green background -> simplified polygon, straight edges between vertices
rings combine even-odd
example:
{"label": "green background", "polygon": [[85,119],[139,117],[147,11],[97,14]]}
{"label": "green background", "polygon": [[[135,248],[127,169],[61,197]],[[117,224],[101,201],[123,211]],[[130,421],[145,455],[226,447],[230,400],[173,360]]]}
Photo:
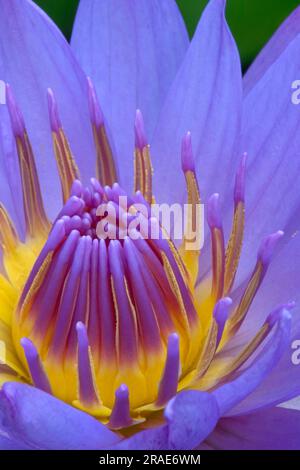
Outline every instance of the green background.
{"label": "green background", "polygon": [[[228,0],[227,5],[227,17],[229,24],[237,42],[241,55],[243,66],[245,68],[250,64],[259,51],[287,15],[300,4],[300,0]],[[68,39],[71,34],[72,26],[78,3],[78,0],[36,0],[36,3],[40,5],[54,20]],[[208,0],[176,0],[181,10],[189,32],[192,36],[201,13]]]}

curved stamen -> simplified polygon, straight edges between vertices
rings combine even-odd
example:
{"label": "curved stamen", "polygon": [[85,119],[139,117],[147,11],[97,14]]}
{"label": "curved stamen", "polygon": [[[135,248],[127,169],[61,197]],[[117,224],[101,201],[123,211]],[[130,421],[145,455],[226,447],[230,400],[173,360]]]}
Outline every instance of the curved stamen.
{"label": "curved stamen", "polygon": [[[270,313],[264,323],[256,334],[243,348],[236,357],[232,358],[233,357],[225,358],[227,357],[220,358],[220,362],[223,362],[223,367],[221,367],[217,360],[215,366],[218,370],[218,381],[227,379],[233,375],[252,355],[269,335],[273,332],[275,327],[280,323],[283,317],[293,306],[293,304],[278,306],[274,311]],[[211,375],[212,377],[214,374],[214,368],[212,368]]]}
{"label": "curved stamen", "polygon": [[118,328],[117,333],[117,349],[119,357],[119,361],[125,362],[129,366],[131,362],[136,362],[138,357],[137,332],[136,315],[135,310],[130,298],[125,277],[125,270],[123,262],[123,255],[121,249],[120,242],[116,240],[112,240],[109,245],[108,251],[111,274],[111,278],[115,311],[117,315],[117,324]]}
{"label": "curved stamen", "polygon": [[56,357],[63,355],[65,350],[72,320],[76,306],[78,297],[79,286],[85,253],[87,249],[87,246],[91,244],[91,237],[83,237],[79,239],[74,253],[71,267],[66,279],[57,312],[57,317],[54,328],[54,332],[51,343],[49,354],[53,355]]}
{"label": "curved stamen", "polygon": [[116,319],[114,310],[112,290],[110,280],[110,274],[108,262],[108,254],[106,244],[104,240],[99,240],[99,274],[100,288],[98,292],[98,297],[99,305],[101,305],[100,327],[101,335],[101,356],[106,362],[109,358],[114,363],[116,356]]}
{"label": "curved stamen", "polygon": [[8,214],[4,206],[0,203],[0,228],[1,226],[0,235],[0,244],[2,248],[6,253],[14,251],[14,250],[18,244],[19,240],[16,230],[13,223]]}
{"label": "curved stamen", "polygon": [[196,379],[200,378],[206,372],[210,365],[213,359],[221,340],[224,329],[227,319],[229,315],[229,310],[232,304],[232,300],[229,298],[221,298],[216,304],[214,308],[212,322],[210,327],[207,333],[205,342],[201,351],[196,369]]}
{"label": "curved stamen", "polygon": [[25,126],[23,117],[20,110],[17,105],[10,86],[6,84],[6,100],[16,143],[17,150],[22,183],[23,201],[27,235],[33,238],[39,234],[45,236],[48,234],[50,227],[46,214],[43,203],[38,176],[32,149]]}
{"label": "curved stamen", "polygon": [[221,299],[215,306],[213,314],[213,317],[217,325],[217,334],[215,350],[217,350],[222,338],[226,323],[229,316],[229,311],[232,304],[232,299],[228,297],[224,297],[226,298]]}
{"label": "curved stamen", "polygon": [[88,408],[93,407],[99,407],[101,404],[96,387],[95,383],[92,359],[88,339],[86,328],[82,322],[78,322],[76,326],[77,335],[78,339],[78,370],[79,392],[79,400],[82,405]]}
{"label": "curved stamen", "polygon": [[32,342],[27,338],[21,338],[21,344],[23,348],[30,373],[33,383],[36,387],[50,394],[52,393],[50,384],[42,364],[37,350]]}
{"label": "curved stamen", "polygon": [[161,347],[161,339],[157,321],[152,309],[146,289],[141,274],[137,260],[136,251],[133,242],[127,236],[124,241],[124,249],[129,271],[129,275],[137,308],[139,311],[143,311],[143,315],[138,317],[138,325],[143,343],[149,352],[154,349],[156,351]]}
{"label": "curved stamen", "polygon": [[[187,189],[188,199],[188,204],[194,207],[200,204],[200,192],[195,170],[195,166],[192,148],[191,133],[188,131],[182,141],[181,159],[182,167],[185,176]],[[193,224],[193,229],[195,228]]]}
{"label": "curved stamen", "polygon": [[134,178],[134,192],[141,191],[147,202],[151,204],[153,199],[152,190],[152,180],[153,170],[151,162],[150,152],[150,148],[146,138],[144,127],[144,123],[142,114],[140,110],[136,110],[135,127],[135,155]]}
{"label": "curved stamen", "polygon": [[[79,238],[79,231],[72,231],[60,250],[56,253],[48,267],[47,271],[37,291],[33,292],[29,291],[28,296],[22,307],[23,314],[21,318],[23,320],[26,314],[30,316],[34,325],[33,329],[33,333],[42,344],[45,339],[47,331],[51,330],[51,324],[53,317],[55,318],[61,295],[61,288],[67,278],[67,276]],[[67,305],[65,308],[68,309]]]}
{"label": "curved stamen", "polygon": [[247,154],[244,154],[242,158],[236,175],[234,195],[234,214],[232,228],[230,238],[226,249],[225,264],[224,289],[224,295],[226,295],[232,288],[237,270],[241,251],[244,231],[245,217],[245,180],[246,162]]}
{"label": "curved stamen", "polygon": [[174,246],[169,240],[165,238],[156,218],[151,217],[150,221],[150,233],[159,234],[158,238],[150,241],[158,249],[163,261],[164,267],[168,276],[169,281],[172,286],[182,313],[182,319],[188,328],[193,325],[198,321],[198,316],[194,306],[191,293],[187,285],[185,267]]}
{"label": "curved stamen", "polygon": [[[50,258],[55,249],[59,246],[64,239],[66,234],[65,225],[63,220],[58,220],[54,224],[46,242],[40,253],[39,257],[37,259],[35,264],[30,273],[20,297],[19,301],[19,305],[22,305],[31,287],[34,280],[42,268],[44,263],[47,263],[47,258]],[[18,310],[17,312],[19,317],[20,310]]]}
{"label": "curved stamen", "polygon": [[[247,368],[241,376],[236,379],[234,383],[231,382],[227,383],[212,392],[219,404],[220,413],[224,415],[238,403],[245,398],[256,389],[259,384],[265,379],[267,375],[274,367],[278,362],[284,350],[287,346],[289,341],[291,330],[291,315],[288,310],[282,309],[278,323],[275,331],[271,338],[252,364]],[[247,385],[249,379],[249,386]]]}
{"label": "curved stamen", "polygon": [[220,214],[219,199],[219,194],[213,194],[208,202],[208,207],[207,218],[209,226],[210,226],[212,242],[212,265],[213,271],[212,290],[211,294],[213,298],[217,300],[221,298],[223,294],[224,284],[225,258],[224,237],[221,218]]}
{"label": "curved stamen", "polygon": [[89,237],[86,237],[85,242],[85,251],[82,264],[82,268],[80,278],[80,284],[78,290],[78,295],[73,316],[68,339],[67,352],[69,357],[73,357],[77,347],[78,334],[76,326],[79,323],[86,324],[88,320],[88,316],[90,308],[90,302],[91,302],[88,289],[92,250],[92,244],[90,241]]}
{"label": "curved stamen", "polygon": [[101,338],[101,333],[100,316],[98,313],[100,309],[101,299],[99,304],[98,301],[98,291],[99,287],[98,273],[100,269],[100,265],[102,261],[98,256],[99,248],[99,242],[96,238],[92,242],[92,247],[90,268],[89,277],[89,290],[88,294],[90,305],[89,304],[88,325],[88,332],[91,344],[95,345],[93,349],[94,350],[93,355],[96,366],[99,366],[99,353],[101,346],[101,342],[99,341]]}
{"label": "curved stamen", "polygon": [[115,392],[115,401],[110,418],[109,423],[109,427],[116,430],[122,428],[131,426],[133,424],[133,420],[130,415],[129,393],[128,389],[126,385],[122,384]]}
{"label": "curved stamen", "polygon": [[88,91],[88,96],[90,115],[96,149],[97,160],[96,161],[96,177],[101,181],[102,185],[111,185],[117,181],[117,174],[112,151],[107,134],[105,126],[103,114],[99,104],[95,89],[90,78],[87,79]]}
{"label": "curved stamen", "polygon": [[188,131],[182,141],[181,156],[181,160],[182,170],[185,176],[188,199],[187,214],[185,225],[185,231],[183,243],[181,250],[182,257],[185,263],[189,268],[189,271],[192,278],[192,283],[195,284],[198,273],[198,259],[200,251],[200,247],[192,249],[187,246],[191,243],[194,243],[195,235],[200,232],[201,228],[199,225],[198,214],[198,210],[200,206],[200,194],[198,182],[195,170],[195,166],[192,147],[191,135]]}
{"label": "curved stamen", "polygon": [[[171,293],[169,285],[165,283],[165,277],[160,277],[157,271],[149,269],[147,262],[140,252],[140,249],[145,254],[144,248],[148,246],[144,240],[140,238],[133,246],[135,248],[135,255],[137,259],[141,275],[147,292],[148,302],[151,301],[159,327],[160,334],[166,343],[170,331],[174,330],[174,324],[168,311],[168,306],[162,289],[165,284],[166,288],[166,295]],[[155,257],[151,256],[152,261],[159,261]],[[169,306],[173,304],[170,301]],[[160,282],[161,278],[164,281]],[[162,267],[158,262],[160,268]]]}
{"label": "curved stamen", "polygon": [[159,385],[159,389],[156,404],[159,407],[164,405],[176,394],[178,385],[178,381],[180,370],[179,338],[177,334],[175,333],[169,336],[167,350],[167,354],[164,371]]}
{"label": "curved stamen", "polygon": [[63,201],[66,202],[70,195],[70,191],[74,180],[80,177],[78,168],[74,159],[67,139],[63,130],[59,115],[56,101],[52,90],[48,89],[47,93],[50,122],[54,149],[61,185],[63,197]]}
{"label": "curved stamen", "polygon": [[226,332],[230,335],[234,334],[241,325],[263,280],[267,271],[273,252],[278,242],[283,236],[283,231],[279,231],[265,238],[262,242],[259,251],[258,250],[257,262],[253,272],[240,301],[233,314],[228,321],[226,327]]}

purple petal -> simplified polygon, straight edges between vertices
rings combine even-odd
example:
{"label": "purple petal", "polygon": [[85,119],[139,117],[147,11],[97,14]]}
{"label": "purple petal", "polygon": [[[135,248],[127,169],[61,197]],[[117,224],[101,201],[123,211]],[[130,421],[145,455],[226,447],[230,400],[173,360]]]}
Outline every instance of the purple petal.
{"label": "purple petal", "polygon": [[168,450],[168,425],[163,425],[157,427],[142,431],[138,433],[127,439],[125,439],[115,446],[111,446],[113,450]]}
{"label": "purple petal", "polygon": [[214,428],[219,418],[219,410],[217,402],[211,394],[195,391],[187,391],[180,394],[170,401],[165,411],[165,415],[168,420],[169,428],[169,435],[168,437],[170,448],[175,449],[193,449],[204,440],[208,432]]}
{"label": "purple petal", "polygon": [[244,77],[244,93],[247,95],[268,69],[279,57],[293,40],[300,32],[300,7],[297,7],[292,13],[281,25],[260,53],[248,70]]}
{"label": "purple petal", "polygon": [[224,17],[225,0],[211,0],[204,12],[183,63],[170,89],[161,113],[153,140],[152,157],[155,174],[155,191],[158,201],[169,202],[182,202],[185,196],[184,178],[180,168],[180,156],[181,140],[187,131],[191,131],[197,173],[199,174],[200,191],[204,196],[204,201],[211,194],[229,185],[234,176],[231,163],[235,156],[241,112],[241,72],[238,52]]}
{"label": "purple petal", "polygon": [[78,163],[83,177],[87,179],[94,173],[94,149],[92,132],[90,128],[85,76],[76,62],[69,46],[57,28],[52,22],[33,2],[26,0],[21,1],[15,0],[8,1],[0,0],[1,17],[0,40],[0,79],[10,83],[23,113],[36,158],[42,187],[46,195],[45,204],[52,216],[57,213],[59,206],[59,196],[60,192],[56,166],[53,150],[47,106],[47,87],[51,88],[56,96],[63,125],[70,142],[71,147]]}
{"label": "purple petal", "polygon": [[300,34],[298,34],[286,47],[278,58],[265,72],[260,80],[247,95],[244,101],[242,133],[242,150],[247,152],[249,156],[247,167],[246,181],[246,202],[247,220],[241,260],[241,268],[237,276],[240,281],[244,279],[249,268],[249,260],[256,248],[260,238],[281,228],[290,237],[299,227],[299,186],[297,176],[300,170],[300,135],[298,131],[300,124],[300,107],[292,103],[292,84],[299,75],[300,61]]}
{"label": "purple petal", "polygon": [[207,438],[206,443],[214,449],[233,450],[299,450],[300,446],[300,411],[280,408],[272,408],[267,410],[256,412],[249,415],[231,418],[224,418],[220,420],[216,428],[211,435]]}
{"label": "purple petal", "polygon": [[2,416],[2,425],[4,429],[14,439],[23,441],[27,444],[38,448],[54,450],[91,449],[105,448],[114,444],[119,440],[118,436],[112,432],[98,421],[87,414],[74,408],[38,389],[27,385],[14,382],[7,382],[2,388],[0,395],[0,416]]}
{"label": "purple petal", "polygon": [[219,412],[217,403],[212,395],[204,392],[194,391],[186,391],[180,393],[169,402],[165,410],[165,415],[167,424],[143,431],[123,441],[113,448],[117,449],[136,450],[184,450],[193,449],[199,445],[214,428],[219,418]]}
{"label": "purple petal", "polygon": [[22,230],[24,227],[24,220],[23,211],[20,202],[22,198],[21,182],[19,174],[15,142],[10,125],[10,120],[6,106],[3,101],[3,104],[0,103],[0,201],[4,206],[13,220],[17,228],[22,234]]}
{"label": "purple petal", "polygon": [[232,415],[232,408],[238,404],[243,400],[247,401],[247,396],[257,388],[278,362],[282,355],[290,340],[291,316],[287,310],[283,310],[275,332],[272,337],[251,365],[236,379],[216,389],[213,394],[217,401],[219,406],[221,415],[230,412]]}
{"label": "purple petal", "polygon": [[36,448],[29,446],[20,440],[15,439],[7,434],[7,433],[0,428],[0,450],[36,450]]}
{"label": "purple petal", "polygon": [[73,32],[71,44],[82,67],[94,82],[104,114],[113,135],[122,184],[127,189],[132,189],[133,173],[134,125],[136,108],[140,108],[144,116],[147,135],[151,138],[159,111],[168,89],[183,58],[188,45],[188,39],[185,27],[175,2],[171,0],[136,0],[129,2],[125,0],[81,0],[78,10]]}
{"label": "purple petal", "polygon": [[[266,304],[272,309],[283,302],[287,302],[295,301],[296,305],[292,312],[292,329],[290,342],[278,364],[261,386],[256,389],[244,402],[237,406],[234,412],[244,412],[253,411],[262,407],[275,405],[294,397],[300,394],[300,380],[299,367],[294,364],[292,360],[292,356],[295,351],[292,346],[295,341],[300,339],[300,291],[299,287],[300,269],[299,257],[300,247],[300,233],[295,232],[293,236],[289,238],[287,243],[282,246],[280,251],[272,261],[267,275],[257,295],[252,307],[248,313],[246,321],[231,343],[233,347],[245,343],[265,320]],[[290,233],[294,232],[297,221],[292,218],[287,231]]]}

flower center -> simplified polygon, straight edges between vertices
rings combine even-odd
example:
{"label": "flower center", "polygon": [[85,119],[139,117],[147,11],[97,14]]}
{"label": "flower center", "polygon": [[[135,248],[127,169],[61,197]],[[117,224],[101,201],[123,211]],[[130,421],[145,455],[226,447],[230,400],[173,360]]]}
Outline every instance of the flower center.
{"label": "flower center", "polygon": [[226,248],[217,194],[211,197],[206,208],[212,243],[212,276],[210,289],[200,296],[197,282],[198,276],[199,248],[187,249],[190,230],[200,198],[193,160],[190,133],[184,137],[182,147],[182,168],[185,176],[188,198],[187,230],[178,250],[150,210],[154,201],[152,190],[152,169],[149,146],[146,140],[141,113],[137,112],[135,126],[135,161],[134,194],[128,196],[116,181],[117,173],[103,118],[92,84],[88,80],[88,93],[91,121],[97,154],[96,176],[87,188],[81,184],[79,172],[62,127],[53,93],[49,90],[48,101],[54,149],[61,183],[64,205],[53,224],[49,223],[44,208],[33,154],[22,116],[8,86],[7,101],[16,142],[21,173],[26,227],[26,243],[21,243],[5,208],[0,206],[1,235],[0,240],[4,255],[4,263],[11,283],[18,293],[18,301],[12,318],[12,332],[16,351],[34,385],[96,416],[116,430],[141,422],[160,409],[180,390],[189,387],[209,389],[235,372],[259,346],[278,320],[279,310],[272,313],[257,334],[232,362],[221,363],[215,356],[242,324],[266,272],[275,244],[282,234],[278,232],[266,238],[261,245],[253,272],[241,296],[230,311],[232,301],[229,297],[234,282],[242,245],[244,222],[244,200],[245,156],[241,161],[237,172],[234,195],[234,215],[230,239]]}
{"label": "flower center", "polygon": [[[22,344],[33,379],[38,382],[38,376],[33,376],[32,352],[34,347],[39,359],[40,369],[49,382],[48,386],[55,395],[104,418],[108,408],[113,408],[116,390],[123,385],[129,392],[131,408],[139,408],[152,403],[154,408],[163,405],[177,390],[180,361],[181,365],[181,376],[185,375],[193,365],[197,352],[192,337],[199,328],[198,316],[194,305],[187,272],[177,251],[171,241],[161,237],[157,240],[143,238],[138,230],[121,240],[118,232],[116,240],[97,238],[96,230],[99,219],[96,214],[102,208],[104,213],[108,205],[114,206],[121,190],[118,185],[103,189],[96,180],[92,180],[92,188],[84,189],[79,181],[74,182],[71,192],[71,196],[60,213],[25,285],[14,319],[14,338],[17,346],[24,337],[31,340],[32,344],[23,340]],[[123,210],[131,224],[135,208],[133,199]],[[156,223],[155,219],[148,218],[149,227]],[[168,359],[172,364],[172,371],[168,371]]]}

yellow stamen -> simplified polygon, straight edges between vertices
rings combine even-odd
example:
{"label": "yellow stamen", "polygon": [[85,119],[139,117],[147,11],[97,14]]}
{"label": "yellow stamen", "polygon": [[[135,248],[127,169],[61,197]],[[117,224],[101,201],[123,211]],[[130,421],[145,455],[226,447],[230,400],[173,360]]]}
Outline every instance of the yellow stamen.
{"label": "yellow stamen", "polygon": [[183,261],[188,269],[192,287],[196,282],[198,274],[199,262],[200,249],[193,250],[189,248],[190,243],[194,243],[193,238],[195,231],[200,232],[201,228],[197,226],[197,210],[199,207],[201,202],[200,197],[200,193],[198,184],[195,173],[194,171],[189,170],[185,172],[185,177],[188,197],[187,216],[183,242],[179,250]]}
{"label": "yellow stamen", "polygon": [[206,337],[198,362],[196,369],[196,377],[198,378],[202,376],[206,372],[210,365],[214,357],[216,349],[217,342],[218,326],[216,321],[213,317],[212,322]]}
{"label": "yellow stamen", "polygon": [[224,295],[227,295],[230,291],[233,284],[238,266],[242,245],[244,229],[245,217],[245,212],[244,203],[241,201],[239,201],[235,209],[233,221],[232,229],[229,241],[227,246],[225,260],[225,266],[224,289]]}
{"label": "yellow stamen", "polygon": [[62,128],[59,128],[57,132],[52,132],[53,145],[59,173],[64,203],[67,201],[70,195],[70,191],[73,183],[75,179],[80,179],[80,176],[78,168],[72,154],[68,141]]}
{"label": "yellow stamen", "polygon": [[224,239],[222,230],[216,227],[212,229],[212,234],[213,270],[212,290],[211,294],[213,298],[217,300],[221,298],[223,294],[224,278],[224,266],[225,262],[224,257]]}
{"label": "yellow stamen", "polygon": [[111,147],[109,142],[104,124],[97,126],[94,123],[93,128],[93,133],[96,149],[96,153],[97,157],[96,162],[96,175],[102,185],[107,185],[112,186],[117,180],[117,174]]}
{"label": "yellow stamen", "polygon": [[17,233],[13,223],[10,218],[4,206],[0,202],[0,225],[1,229],[0,234],[0,244],[2,248],[5,252],[13,251],[16,247],[19,241]]}
{"label": "yellow stamen", "polygon": [[150,146],[146,145],[143,149],[137,148],[135,150],[135,156],[134,187],[134,191],[141,191],[146,201],[150,204],[153,202],[152,185],[153,168],[152,167],[150,151]]}
{"label": "yellow stamen", "polygon": [[271,325],[266,322],[260,329],[256,335],[247,344],[236,357],[229,356],[225,354],[221,355],[220,358],[213,361],[211,365],[203,377],[194,384],[195,388],[210,389],[216,385],[221,380],[223,381],[235,371],[239,369],[251,356],[266,337],[272,329]]}
{"label": "yellow stamen", "polygon": [[245,317],[249,309],[257,291],[261,283],[265,271],[262,261],[258,260],[253,273],[249,281],[239,304],[236,308],[233,314],[229,319],[226,325],[225,332],[225,336],[229,335],[230,337],[238,329]]}
{"label": "yellow stamen", "polygon": [[38,176],[32,149],[26,130],[21,138],[17,135],[16,140],[22,182],[23,198],[27,235],[33,238],[39,235],[47,235],[50,228],[50,224],[47,218],[43,203]]}

